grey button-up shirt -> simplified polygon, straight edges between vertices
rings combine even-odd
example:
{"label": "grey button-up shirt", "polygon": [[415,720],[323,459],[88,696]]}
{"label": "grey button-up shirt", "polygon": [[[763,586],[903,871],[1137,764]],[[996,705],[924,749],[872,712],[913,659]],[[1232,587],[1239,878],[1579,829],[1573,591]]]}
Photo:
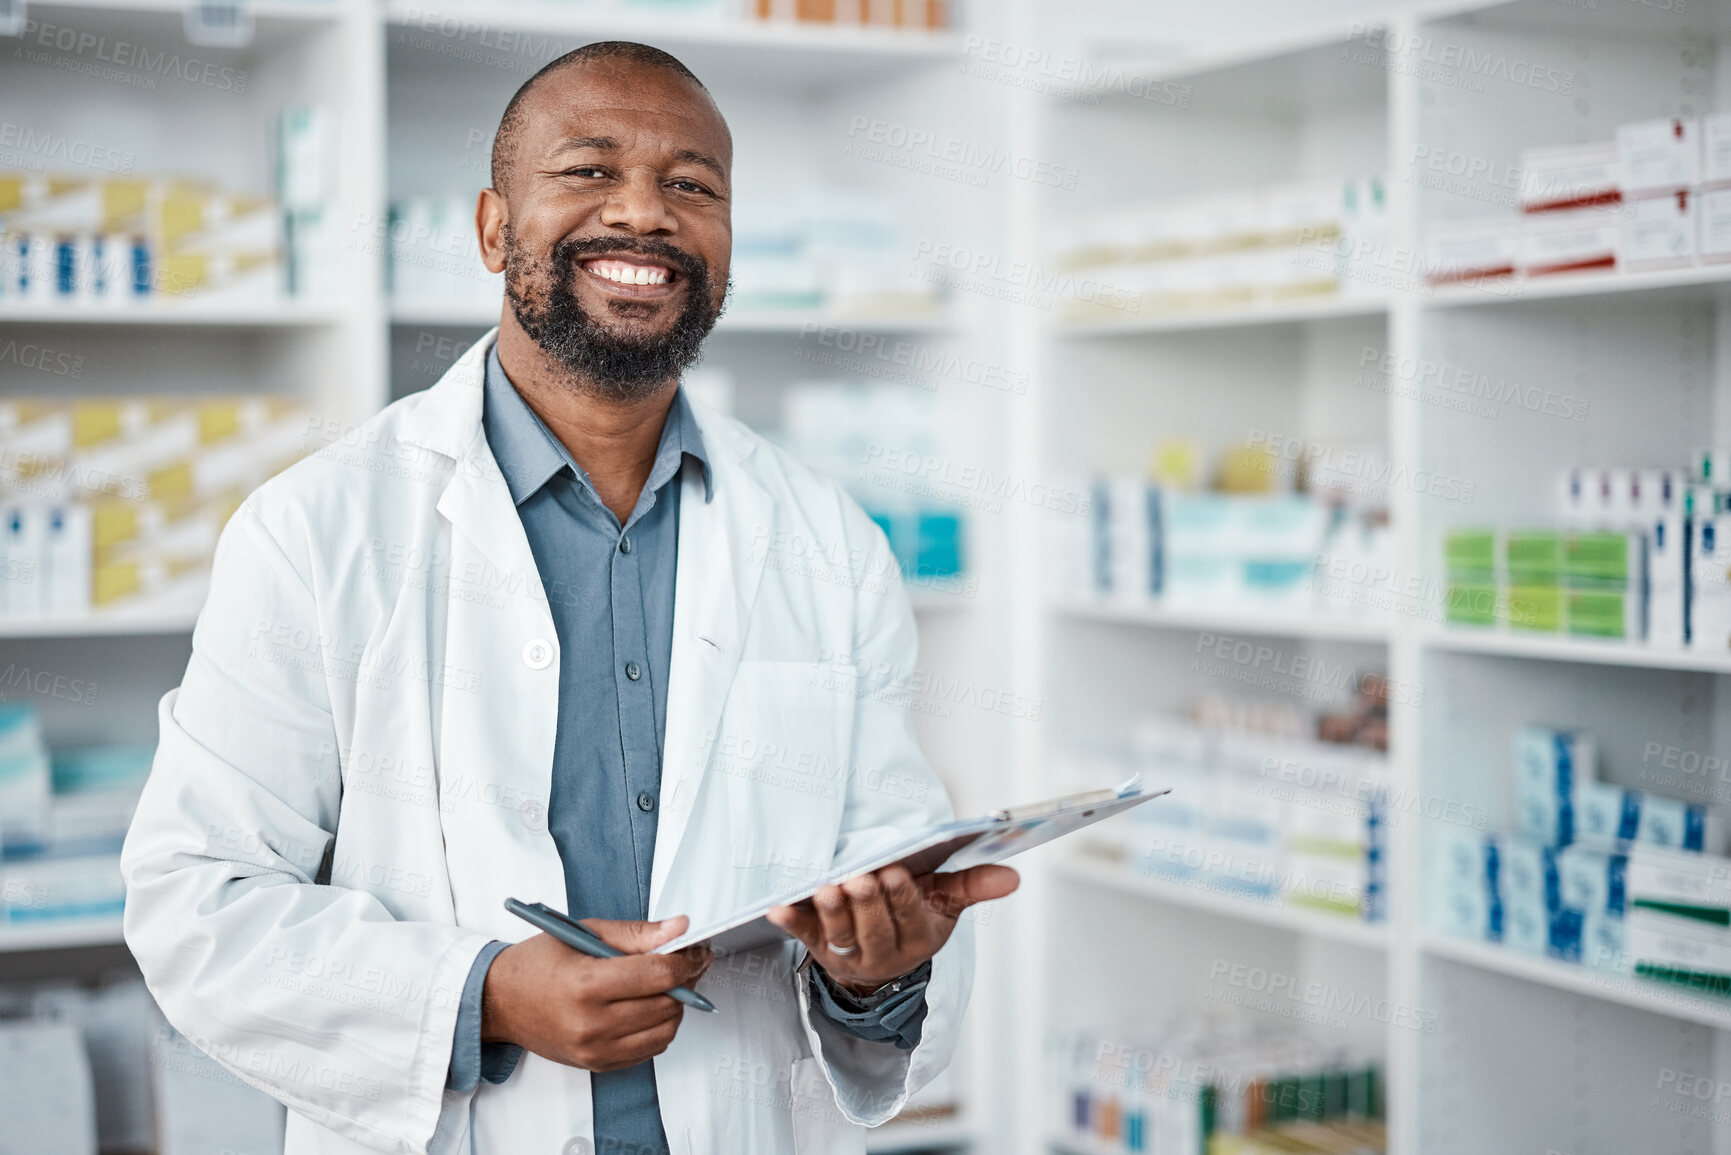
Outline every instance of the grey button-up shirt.
{"label": "grey button-up shirt", "polygon": [[[488,358],[483,415],[485,433],[518,512],[547,595],[560,647],[560,695],[548,820],[564,866],[568,910],[574,918],[645,919],[660,800],[660,771],[672,646],[681,473],[700,469],[707,501],[714,485],[699,429],[681,389],[668,412],[648,480],[624,525],[601,501],[586,474],[506,378],[495,349]],[[622,1071],[592,1074],[596,1152],[665,1150],[652,1065],[647,1062]],[[475,960],[461,1000],[449,1080],[452,1089],[471,1090],[481,1078],[497,1084],[509,1077],[522,1051],[511,1045],[480,1045],[481,997],[487,968],[506,944],[494,942]],[[834,1022],[860,1037],[913,1047],[924,1020],[924,967],[886,1003],[842,1005],[825,980],[811,983],[817,1004]]]}

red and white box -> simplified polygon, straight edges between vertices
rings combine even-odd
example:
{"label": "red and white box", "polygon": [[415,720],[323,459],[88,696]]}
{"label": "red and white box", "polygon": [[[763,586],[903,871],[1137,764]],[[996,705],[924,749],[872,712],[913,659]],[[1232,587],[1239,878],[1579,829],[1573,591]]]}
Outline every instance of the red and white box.
{"label": "red and white box", "polygon": [[1619,242],[1621,213],[1615,207],[1595,207],[1524,215],[1522,222],[1517,268],[1519,272],[1529,276],[1615,268]]}
{"label": "red and white box", "polygon": [[1618,267],[1634,270],[1684,267],[1696,263],[1697,243],[1696,210],[1700,195],[1687,191],[1679,191],[1669,195],[1626,202],[1618,210],[1620,221],[1617,260]]}
{"label": "red and white box", "polygon": [[1618,146],[1614,140],[1584,144],[1523,150],[1520,157],[1521,175],[1519,203],[1523,212],[1552,211],[1617,203],[1621,196],[1618,163]]}
{"label": "red and white box", "polygon": [[1700,126],[1695,118],[1666,118],[1623,125],[1617,131],[1618,176],[1624,200],[1662,195],[1693,188],[1699,182],[1701,155]]}

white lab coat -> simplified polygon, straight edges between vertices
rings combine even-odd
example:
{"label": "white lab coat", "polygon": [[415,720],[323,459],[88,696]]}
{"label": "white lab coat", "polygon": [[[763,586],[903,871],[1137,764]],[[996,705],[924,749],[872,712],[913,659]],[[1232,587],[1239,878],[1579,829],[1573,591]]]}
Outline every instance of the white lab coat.
{"label": "white lab coat", "polygon": [[[487,335],[430,390],[397,403],[355,430],[322,429],[327,446],[257,490],[225,528],[184,683],[160,704],[161,745],[124,851],[126,940],[169,1021],[228,1067],[290,1107],[287,1155],[365,1151],[588,1155],[594,1148],[588,1073],[527,1054],[508,1082],[462,1095],[444,1089],[460,994],[476,953],[490,940],[518,941],[533,932],[501,907],[507,895],[564,907],[564,868],[546,824],[561,658],[544,586],[481,425]],[[717,916],[898,830],[948,817],[948,803],[912,736],[909,692],[917,649],[914,620],[880,532],[850,499],[733,420],[694,406],[713,470],[713,501],[693,465],[683,470],[674,630],[650,916]],[[886,1121],[950,1060],[972,979],[967,920],[934,962],[922,1042],[910,1053],[843,1034],[809,1006],[796,943],[718,961],[701,985],[720,1013],[687,1012],[675,1042],[653,1062],[665,1130],[673,1153],[863,1151],[863,1127]]]}

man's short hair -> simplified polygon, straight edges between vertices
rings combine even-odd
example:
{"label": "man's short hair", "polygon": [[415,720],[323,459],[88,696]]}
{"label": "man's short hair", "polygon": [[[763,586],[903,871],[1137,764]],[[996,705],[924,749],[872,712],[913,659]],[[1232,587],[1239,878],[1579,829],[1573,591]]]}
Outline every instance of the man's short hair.
{"label": "man's short hair", "polygon": [[599,41],[574,49],[548,63],[521,85],[507,104],[495,135],[491,155],[491,183],[496,190],[504,191],[505,178],[509,171],[523,119],[522,106],[533,89],[546,78],[569,67],[603,59],[614,59],[673,72],[688,80],[707,94],[707,89],[693,72],[671,54],[649,45],[627,41]]}

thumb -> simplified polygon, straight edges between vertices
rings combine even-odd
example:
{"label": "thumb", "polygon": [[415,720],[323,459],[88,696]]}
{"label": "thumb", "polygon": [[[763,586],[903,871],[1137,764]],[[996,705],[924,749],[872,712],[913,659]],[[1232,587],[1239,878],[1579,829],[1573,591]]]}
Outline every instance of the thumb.
{"label": "thumb", "polygon": [[610,945],[629,954],[647,953],[685,933],[689,925],[688,916],[680,915],[658,921],[612,920],[593,918],[581,920],[581,925]]}
{"label": "thumb", "polygon": [[977,903],[1006,897],[1017,889],[1020,881],[1018,873],[1010,867],[995,864],[975,867],[959,872],[932,875],[925,888],[927,902],[946,917],[957,918],[964,909]]}

